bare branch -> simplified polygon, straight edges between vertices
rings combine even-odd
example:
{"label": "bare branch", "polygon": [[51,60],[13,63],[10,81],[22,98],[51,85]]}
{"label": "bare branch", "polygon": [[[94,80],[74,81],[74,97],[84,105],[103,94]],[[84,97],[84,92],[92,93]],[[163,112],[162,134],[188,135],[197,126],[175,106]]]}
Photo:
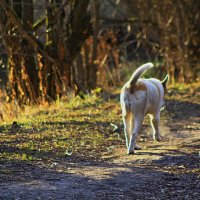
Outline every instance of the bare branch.
{"label": "bare branch", "polygon": [[54,63],[57,67],[57,65],[56,61],[43,50],[39,45],[33,36],[29,35],[24,29],[22,24],[15,14],[9,6],[5,1],[6,0],[1,0],[0,2],[0,6],[4,9],[7,16],[16,26],[18,30],[22,35],[23,39],[24,38],[36,49],[45,57],[52,63]]}

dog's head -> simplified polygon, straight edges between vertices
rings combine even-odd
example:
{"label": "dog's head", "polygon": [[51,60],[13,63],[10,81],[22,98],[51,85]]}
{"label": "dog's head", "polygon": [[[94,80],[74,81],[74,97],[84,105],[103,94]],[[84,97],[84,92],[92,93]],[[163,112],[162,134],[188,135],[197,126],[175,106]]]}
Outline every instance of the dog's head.
{"label": "dog's head", "polygon": [[[169,79],[169,75],[166,75],[166,76],[163,81],[161,81],[164,91],[165,94],[167,90],[167,84]],[[165,101],[163,98],[163,104],[161,109],[162,111],[165,107]]]}
{"label": "dog's head", "polygon": [[163,81],[161,81],[163,87],[164,89],[165,94],[166,93],[167,87],[167,83],[169,79],[169,75],[166,75],[166,76]]}

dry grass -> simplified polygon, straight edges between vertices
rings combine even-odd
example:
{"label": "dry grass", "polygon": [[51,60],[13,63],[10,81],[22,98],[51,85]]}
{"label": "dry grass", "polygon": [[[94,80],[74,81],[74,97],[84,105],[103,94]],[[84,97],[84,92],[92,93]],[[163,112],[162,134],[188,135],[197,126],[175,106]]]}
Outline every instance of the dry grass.
{"label": "dry grass", "polygon": [[58,102],[48,107],[45,104],[38,107],[24,107],[24,110],[17,113],[16,117],[7,118],[2,122],[0,127],[1,133],[0,141],[3,147],[0,153],[0,158],[6,160],[28,160],[32,161],[36,160],[55,160],[64,158],[68,156],[82,156],[94,158],[94,159],[100,156],[101,152],[109,150],[113,144],[121,144],[122,140],[119,131],[120,121],[119,112],[120,114],[118,103],[114,100],[106,102],[95,96],[86,96],[85,101],[77,97],[69,102]]}

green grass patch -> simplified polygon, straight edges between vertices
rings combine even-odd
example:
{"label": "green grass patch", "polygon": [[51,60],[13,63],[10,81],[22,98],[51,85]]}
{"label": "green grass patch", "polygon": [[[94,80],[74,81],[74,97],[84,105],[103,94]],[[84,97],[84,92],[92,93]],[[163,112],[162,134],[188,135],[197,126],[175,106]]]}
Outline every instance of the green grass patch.
{"label": "green grass patch", "polygon": [[[61,101],[49,106],[29,107],[25,107],[23,112],[19,113],[17,117],[9,119],[1,123],[0,128],[1,132],[0,139],[1,146],[0,155],[0,161],[25,161],[29,162],[40,161],[40,162],[47,161],[56,161],[64,159],[81,157],[85,159],[98,159],[103,153],[107,153],[110,146],[124,143],[123,142],[123,134],[120,128],[121,124],[120,109],[119,102],[112,100],[105,102],[94,95],[86,95],[84,100],[78,97],[76,97],[70,101]],[[114,123],[116,127],[113,126]]]}
{"label": "green grass patch", "polygon": [[180,101],[182,101],[191,102],[191,99],[193,104],[194,103],[199,104],[200,94],[200,83],[196,82],[195,82],[191,84],[187,84],[177,83],[173,85],[169,85],[167,88],[167,93],[166,98],[169,99]]}

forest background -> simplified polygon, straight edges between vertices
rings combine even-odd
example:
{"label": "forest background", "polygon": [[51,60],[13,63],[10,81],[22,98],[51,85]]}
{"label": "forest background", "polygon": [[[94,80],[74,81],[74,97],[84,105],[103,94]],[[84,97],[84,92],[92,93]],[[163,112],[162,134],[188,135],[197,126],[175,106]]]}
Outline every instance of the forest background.
{"label": "forest background", "polygon": [[[185,199],[189,200],[200,199],[200,102],[200,0],[0,0],[0,181],[0,199],[103,199],[107,200],[120,199]],[[145,77],[154,77],[162,80],[168,73],[170,78],[165,99],[165,109],[161,112],[160,131],[163,138],[161,142],[153,141],[149,119],[145,118],[141,131],[138,135],[137,142],[143,148],[132,155],[127,155],[119,99],[119,91],[137,67],[147,62],[153,62],[155,67],[145,73]]]}
{"label": "forest background", "polygon": [[0,0],[0,71],[1,87],[7,94],[2,93],[2,98],[6,97],[6,101],[11,102],[16,101],[19,105],[54,101],[64,96],[71,94],[75,95],[89,92],[98,87],[100,88],[117,87],[121,84],[123,79],[129,75],[142,63],[149,61],[153,62],[156,66],[153,72],[154,76],[160,78],[164,77],[167,72],[170,76],[170,84],[198,82],[200,73],[200,64],[199,60],[200,50],[199,43],[200,45],[200,0],[167,0],[163,1],[157,0],[101,0],[86,0],[82,1],[78,0],[8,0],[10,1]]}

